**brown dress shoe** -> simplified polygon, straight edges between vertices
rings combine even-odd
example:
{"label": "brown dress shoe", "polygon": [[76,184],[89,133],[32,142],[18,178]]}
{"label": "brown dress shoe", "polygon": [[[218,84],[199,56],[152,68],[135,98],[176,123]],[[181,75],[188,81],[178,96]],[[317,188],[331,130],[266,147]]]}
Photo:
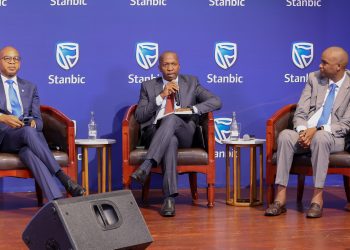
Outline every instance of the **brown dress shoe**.
{"label": "brown dress shoe", "polygon": [[322,213],[323,209],[319,204],[315,203],[311,203],[311,204],[307,212],[306,217],[309,218],[318,218],[322,217]]}
{"label": "brown dress shoe", "polygon": [[265,211],[265,216],[276,216],[281,215],[281,214],[286,212],[287,210],[284,204],[283,206],[279,201],[274,201],[273,203],[269,205],[269,206]]}

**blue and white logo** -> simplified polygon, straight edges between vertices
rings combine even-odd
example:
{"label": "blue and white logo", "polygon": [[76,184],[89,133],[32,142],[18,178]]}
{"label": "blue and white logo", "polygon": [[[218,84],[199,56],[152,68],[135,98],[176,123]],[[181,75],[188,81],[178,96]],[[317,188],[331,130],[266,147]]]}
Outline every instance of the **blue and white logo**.
{"label": "blue and white logo", "polygon": [[144,42],[142,43],[138,43],[136,46],[136,59],[138,64],[143,68],[147,70],[154,66],[156,63],[158,59],[158,44],[156,43],[148,42]]}
{"label": "blue and white logo", "polygon": [[77,64],[79,57],[79,44],[77,43],[68,42],[64,43],[61,43],[57,44],[56,55],[56,60],[60,67],[61,67],[66,70],[68,70],[72,68]]}
{"label": "blue and white logo", "polygon": [[298,43],[293,43],[292,48],[292,58],[293,62],[298,68],[303,69],[309,66],[311,63],[313,59],[314,51],[314,47],[312,43],[304,42],[296,42]]}
{"label": "blue and white logo", "polygon": [[215,131],[215,141],[220,144],[222,144],[221,140],[225,140],[229,139],[230,131],[230,126],[232,122],[232,119],[230,118],[216,118],[214,119]]}
{"label": "blue and white logo", "polygon": [[235,62],[237,58],[237,44],[229,42],[219,42],[221,43],[216,43],[215,50],[215,60],[216,62],[221,68],[226,69],[227,69],[232,66]]}

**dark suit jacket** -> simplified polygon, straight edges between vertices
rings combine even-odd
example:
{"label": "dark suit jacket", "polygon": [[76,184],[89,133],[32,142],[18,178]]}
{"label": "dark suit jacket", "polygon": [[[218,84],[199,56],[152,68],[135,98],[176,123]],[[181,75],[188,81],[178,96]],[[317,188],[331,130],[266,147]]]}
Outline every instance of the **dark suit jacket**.
{"label": "dark suit jacket", "polygon": [[[20,96],[23,107],[23,116],[32,116],[36,123],[36,129],[42,132],[43,124],[40,111],[40,101],[37,89],[35,85],[27,81],[17,77],[17,80],[19,88]],[[0,76],[0,113],[10,114],[7,108],[6,98],[2,80]],[[0,123],[0,143],[1,143],[5,134],[6,130],[10,128],[9,126],[3,123]]]}
{"label": "dark suit jacket", "polygon": [[[194,106],[198,109],[200,115],[201,114],[216,110],[221,108],[221,102],[220,98],[212,94],[207,90],[200,85],[198,80],[196,77],[188,75],[178,75],[179,94],[181,107]],[[135,116],[137,121],[141,124],[141,128],[145,127],[152,124],[156,116],[160,109],[160,106],[157,106],[156,101],[156,97],[162,92],[163,88],[163,81],[161,77],[157,78],[143,82],[141,86],[140,96],[137,108],[135,112]]]}

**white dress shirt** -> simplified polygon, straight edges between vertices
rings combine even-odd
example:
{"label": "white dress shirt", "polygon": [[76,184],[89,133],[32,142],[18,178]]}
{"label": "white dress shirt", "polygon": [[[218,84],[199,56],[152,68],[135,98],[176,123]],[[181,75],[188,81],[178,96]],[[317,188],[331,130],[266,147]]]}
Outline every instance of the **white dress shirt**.
{"label": "white dress shirt", "polygon": [[5,81],[9,80],[13,80],[14,81],[13,86],[18,98],[21,109],[22,115],[23,113],[23,107],[22,102],[20,96],[20,92],[17,80],[17,76],[11,77],[13,78],[8,78],[2,75],[1,76],[1,77],[3,84],[5,92],[6,100],[6,107],[9,112],[12,113],[12,109],[10,100],[9,95],[9,84]]}
{"label": "white dress shirt", "polygon": [[[156,124],[158,120],[162,118],[164,116],[166,103],[167,97],[166,97],[163,99],[159,94],[156,98],[156,102],[157,106],[161,106],[161,107],[158,113],[154,122],[154,124]],[[169,84],[169,81],[168,81],[163,78],[162,77],[163,83],[163,90],[168,82]],[[174,108],[175,110],[179,108],[181,108],[181,106],[178,106],[176,102],[174,104]],[[197,107],[193,106],[194,112],[197,113],[198,113]],[[174,80],[173,80],[177,85],[178,83],[178,77]]]}

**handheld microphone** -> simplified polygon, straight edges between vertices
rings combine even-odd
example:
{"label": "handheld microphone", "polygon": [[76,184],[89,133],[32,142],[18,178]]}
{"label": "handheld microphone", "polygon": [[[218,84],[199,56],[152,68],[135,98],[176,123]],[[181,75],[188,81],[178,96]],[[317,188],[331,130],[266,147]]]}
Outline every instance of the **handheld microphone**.
{"label": "handheld microphone", "polygon": [[176,104],[177,106],[181,106],[180,103],[179,91],[176,91],[175,94],[175,98]]}

